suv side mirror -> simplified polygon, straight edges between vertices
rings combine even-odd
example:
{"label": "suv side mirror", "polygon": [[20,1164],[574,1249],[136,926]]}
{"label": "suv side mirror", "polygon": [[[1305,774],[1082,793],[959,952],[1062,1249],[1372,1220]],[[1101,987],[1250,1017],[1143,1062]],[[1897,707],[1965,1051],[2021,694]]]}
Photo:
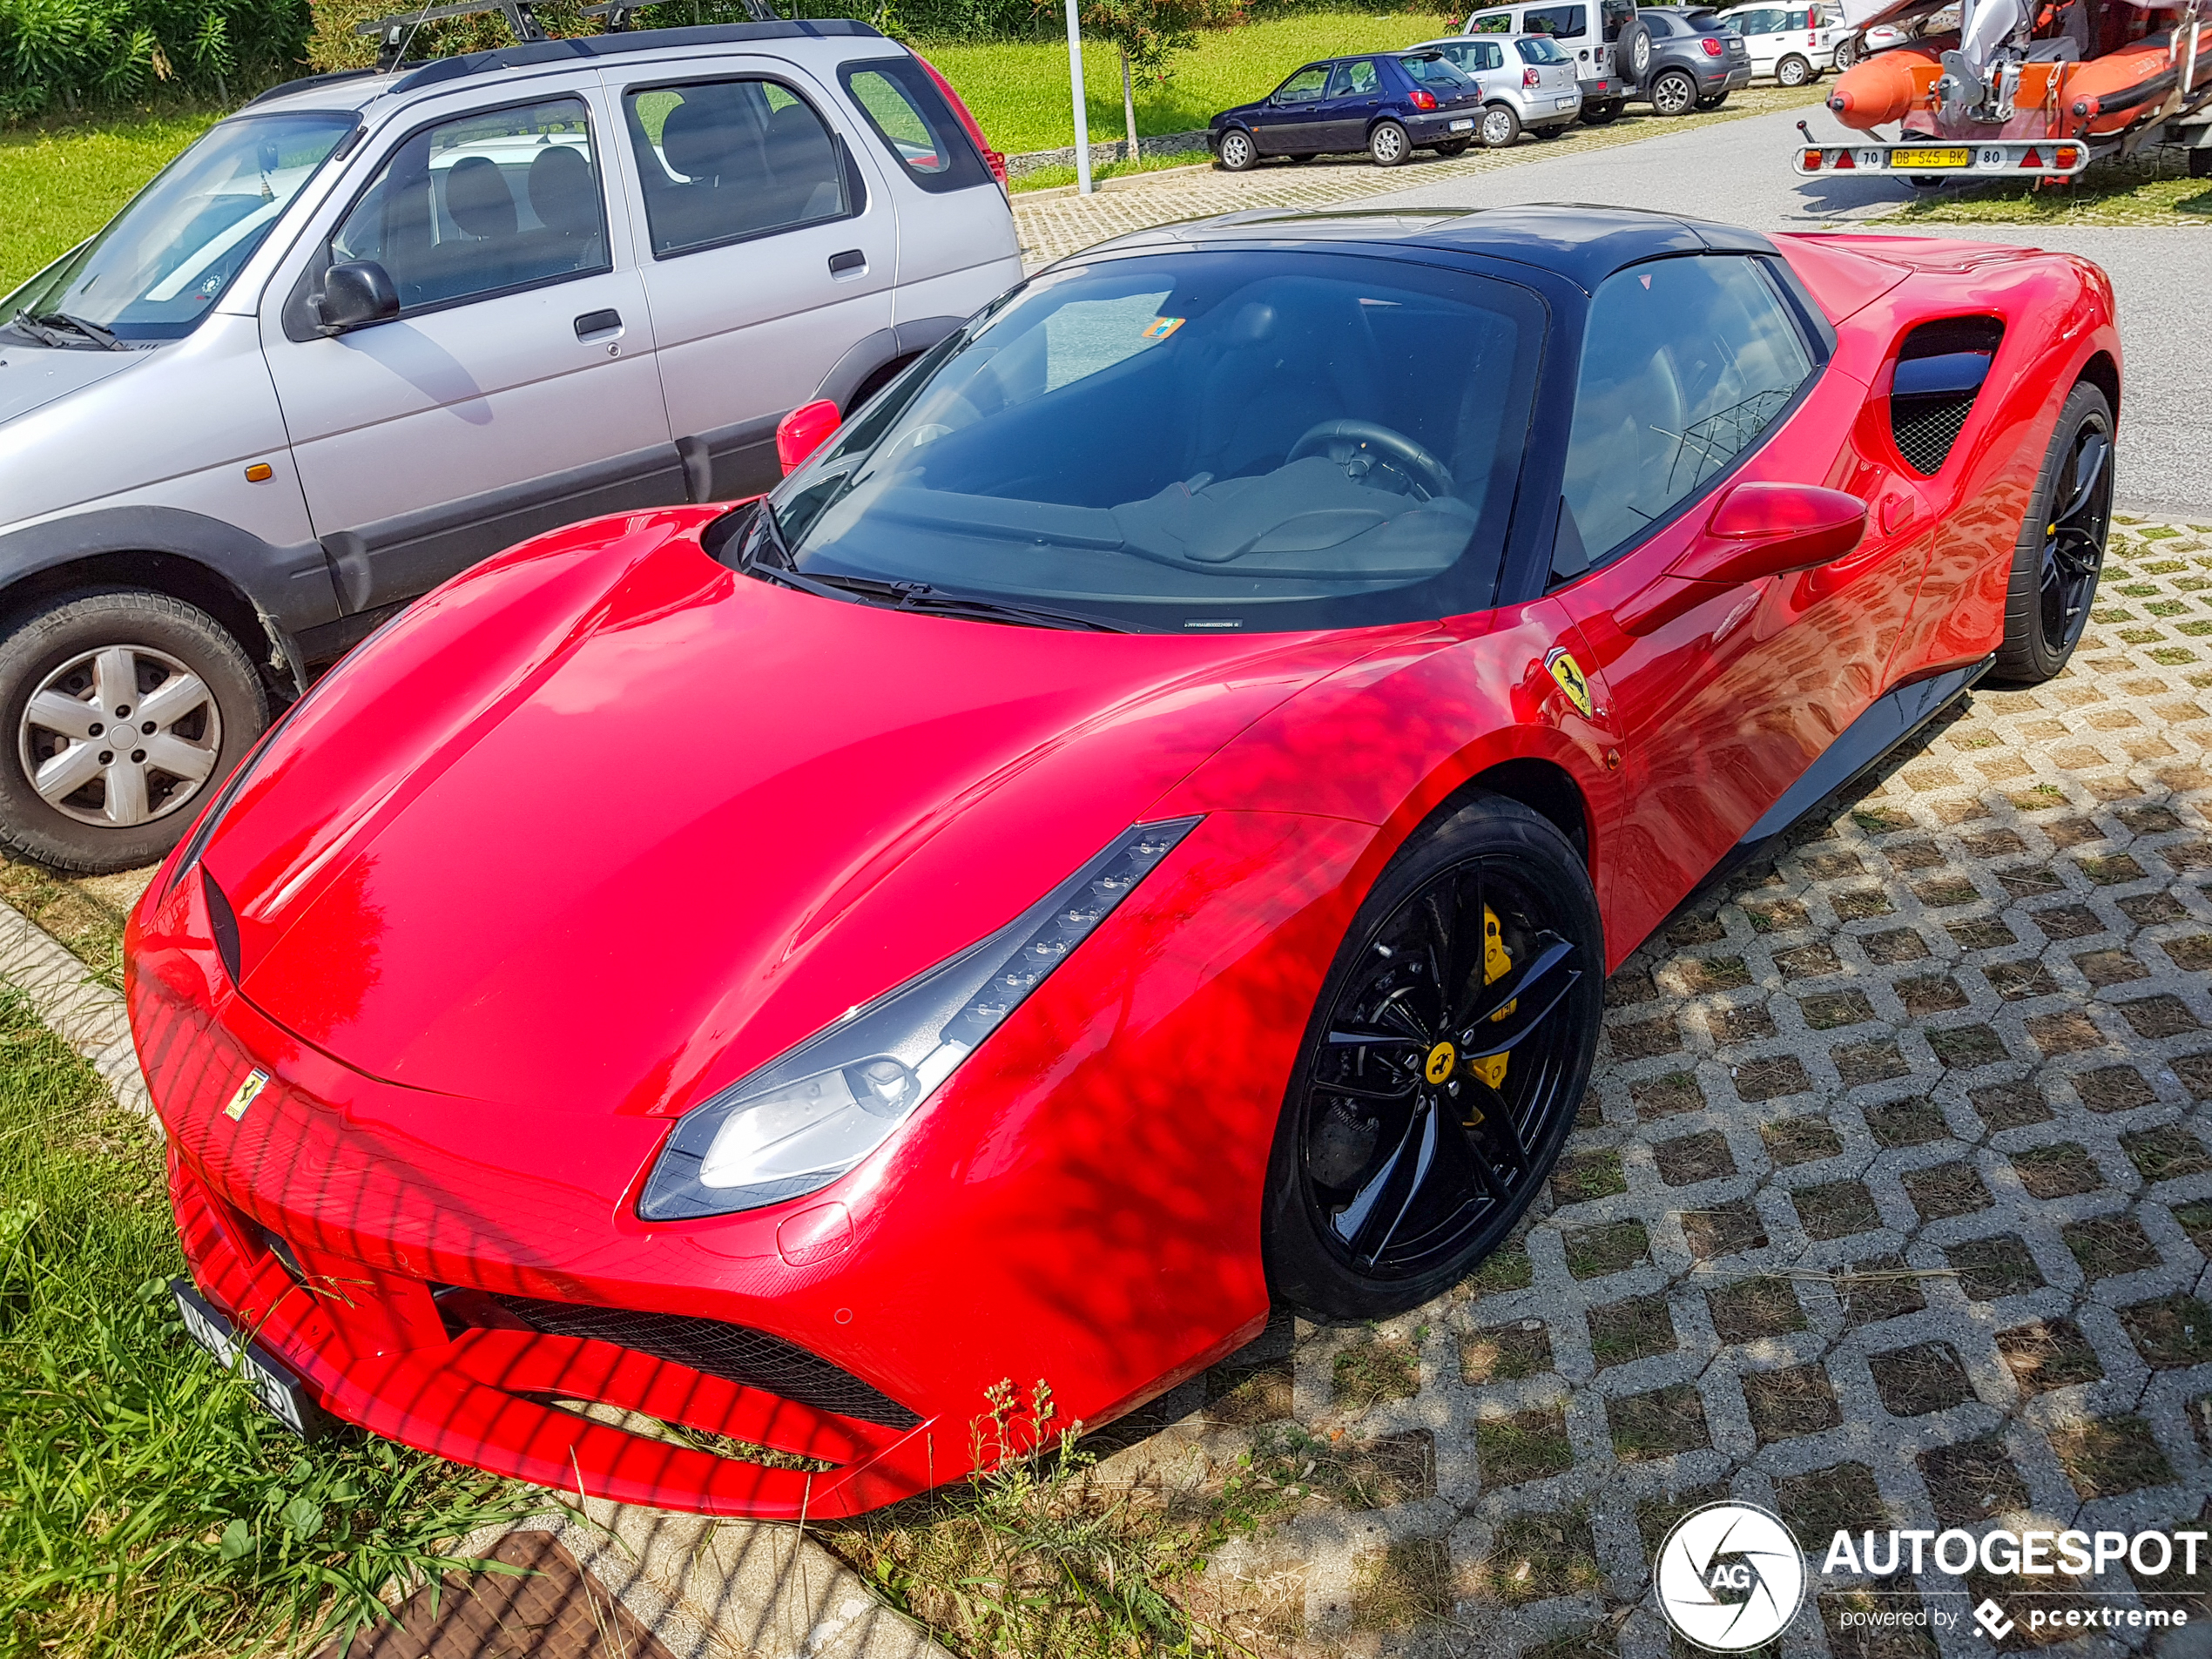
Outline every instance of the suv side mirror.
{"label": "suv side mirror", "polygon": [[789,475],[806,462],[835,433],[841,422],[841,414],[834,401],[821,400],[796,408],[782,418],[776,429],[776,445],[783,475]]}
{"label": "suv side mirror", "polygon": [[374,260],[334,263],[325,274],[322,287],[312,301],[322,334],[332,335],[392,320],[401,309],[395,288],[386,269]]}

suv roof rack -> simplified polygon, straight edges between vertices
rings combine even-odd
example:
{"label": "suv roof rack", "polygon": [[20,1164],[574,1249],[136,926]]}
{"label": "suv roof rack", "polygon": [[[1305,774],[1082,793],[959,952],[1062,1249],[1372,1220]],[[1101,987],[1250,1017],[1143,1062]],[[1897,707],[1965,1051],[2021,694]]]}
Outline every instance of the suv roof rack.
{"label": "suv roof rack", "polygon": [[530,67],[570,58],[602,57],[689,46],[705,46],[772,39],[855,37],[885,39],[881,32],[867,24],[842,17],[768,23],[710,24],[550,39],[429,61],[409,71],[389,89],[396,94],[476,74]]}
{"label": "suv roof rack", "polygon": [[[532,0],[459,0],[455,3],[433,5],[354,25],[354,34],[379,39],[376,74],[396,71],[414,36],[424,23],[496,12],[503,14],[519,46],[549,44],[550,37],[536,17]],[[601,0],[580,9],[583,16],[601,17],[609,34],[632,33],[632,17],[651,0]],[[752,21],[750,25],[711,25],[706,28],[773,26],[776,35],[795,32],[778,17],[770,0],[742,0]],[[647,32],[665,35],[680,31],[656,30]],[[681,32],[697,34],[704,31],[697,28]]]}

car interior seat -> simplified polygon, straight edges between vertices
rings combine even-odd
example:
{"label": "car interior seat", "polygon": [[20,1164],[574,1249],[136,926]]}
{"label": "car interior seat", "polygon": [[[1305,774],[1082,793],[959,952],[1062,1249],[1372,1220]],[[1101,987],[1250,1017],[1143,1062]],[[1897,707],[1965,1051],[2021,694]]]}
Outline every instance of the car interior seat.
{"label": "car interior seat", "polygon": [[604,263],[603,222],[597,186],[590,163],[580,151],[566,144],[546,145],[532,159],[526,179],[526,196],[541,228],[529,233],[530,263],[548,273],[594,268]]}

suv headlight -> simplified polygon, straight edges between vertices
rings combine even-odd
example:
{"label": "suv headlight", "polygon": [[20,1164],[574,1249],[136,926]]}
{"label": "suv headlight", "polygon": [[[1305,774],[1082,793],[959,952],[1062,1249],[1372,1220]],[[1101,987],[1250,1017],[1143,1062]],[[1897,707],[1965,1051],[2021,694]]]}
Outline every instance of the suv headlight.
{"label": "suv headlight", "polygon": [[644,1221],[683,1220],[759,1208],[812,1192],[833,1182],[880,1145],[1198,823],[1192,818],[1136,826],[1121,836],[1048,897],[990,937],[884,995],[724,1090],[680,1119],[645,1184],[637,1211]]}

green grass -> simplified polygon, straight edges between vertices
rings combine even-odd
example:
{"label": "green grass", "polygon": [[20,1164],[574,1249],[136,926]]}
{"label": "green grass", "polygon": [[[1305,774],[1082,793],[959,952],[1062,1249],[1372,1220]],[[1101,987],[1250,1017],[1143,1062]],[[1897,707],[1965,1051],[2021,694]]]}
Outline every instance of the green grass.
{"label": "green grass", "polygon": [[[1170,78],[1164,86],[1136,88],[1136,106],[1140,136],[1202,129],[1217,111],[1264,96],[1291,71],[1312,58],[1363,50],[1387,50],[1442,36],[1453,27],[1447,17],[1429,12],[1384,15],[1345,11],[1314,11],[1203,34],[1196,49],[1172,60]],[[1064,39],[976,44],[922,40],[914,44],[954,85],[995,147],[1009,154],[1058,148],[1074,144],[1068,57]],[[1125,134],[1118,59],[1112,47],[1086,39],[1083,73],[1091,140],[1103,143]]]}
{"label": "green grass", "polygon": [[1897,218],[1941,222],[2106,225],[2193,225],[2212,227],[2212,180],[2188,178],[2183,152],[2153,148],[2129,158],[2094,163],[2073,185],[2038,186],[2029,183],[1993,184],[1952,192],[1934,192],[1905,205]]}
{"label": "green grass", "polygon": [[0,294],[5,294],[105,222],[156,172],[217,118],[211,113],[155,113],[64,122],[58,119],[0,132]]}
{"label": "green grass", "polygon": [[189,1345],[164,1286],[182,1267],[162,1180],[161,1150],[144,1124],[115,1109],[91,1071],[33,1020],[16,993],[0,994],[0,1622],[8,1652],[49,1659],[223,1654],[239,1659],[303,1643],[310,1630],[369,1616],[375,1592],[395,1572],[446,1566],[439,1545],[487,1521],[520,1513],[521,1492],[349,1430],[308,1449],[255,1408],[241,1386]]}

